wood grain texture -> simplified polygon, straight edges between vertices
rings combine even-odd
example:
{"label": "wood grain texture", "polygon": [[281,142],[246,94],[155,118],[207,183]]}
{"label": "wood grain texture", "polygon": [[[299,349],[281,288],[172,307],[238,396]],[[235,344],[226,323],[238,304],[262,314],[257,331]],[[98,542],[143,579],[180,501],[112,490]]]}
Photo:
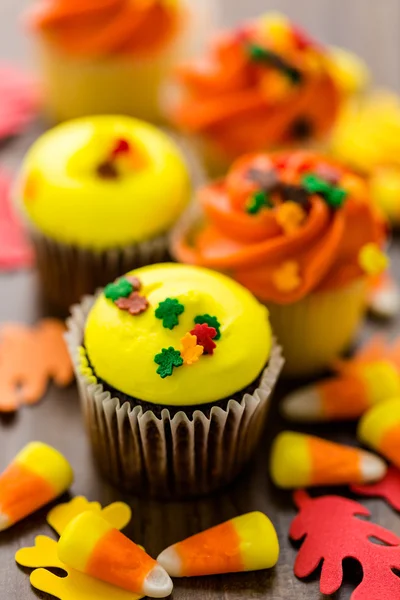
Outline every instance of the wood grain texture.
{"label": "wood grain texture", "polygon": [[[277,404],[285,389],[281,384],[272,407],[268,427],[254,464],[232,487],[212,497],[194,502],[166,504],[152,503],[123,496],[100,479],[94,466],[80,416],[75,387],[60,391],[51,386],[43,402],[33,409],[25,408],[13,417],[0,419],[0,471],[26,442],[37,439],[55,445],[69,457],[77,476],[71,494],[84,494],[90,499],[108,503],[119,498],[126,501],[133,507],[133,520],[127,533],[155,555],[166,546],[188,535],[241,513],[252,510],[262,510],[270,516],[278,530],[282,550],[278,566],[270,572],[178,581],[173,596],[174,600],[318,600],[320,596],[316,579],[306,584],[294,578],[292,568],[296,552],[286,537],[289,525],[295,513],[289,494],[277,492],[269,483],[267,463],[269,445],[274,436],[284,425],[278,414]],[[225,0],[221,6],[223,22],[230,24],[268,9],[276,9],[286,12],[328,43],[343,44],[358,52],[369,61],[379,84],[400,87],[399,48],[400,3],[396,0],[383,0],[379,3],[362,0]],[[33,543],[34,536],[41,533],[51,534],[44,520],[46,509],[5,533],[0,534],[0,600],[29,600],[39,596],[30,587],[28,576],[14,564],[14,554],[17,549]],[[0,277],[0,321],[14,320],[30,323],[46,313],[41,305],[34,272]],[[17,17],[26,2],[19,0],[0,0],[0,59],[14,59],[29,60],[28,45],[17,25]],[[25,151],[43,128],[37,123],[25,136],[11,141],[0,149],[0,163],[12,170],[16,169]],[[366,499],[365,503],[372,511],[374,520],[400,534],[400,519],[383,502]],[[354,426],[335,428],[325,426],[318,428],[318,433],[335,440],[354,442]],[[349,599],[352,587],[350,582],[335,596],[336,600]],[[400,274],[400,244],[395,242],[391,251]],[[364,338],[379,328],[375,323],[367,323],[363,333]],[[392,334],[400,330],[400,321],[386,330]],[[356,577],[352,572],[350,580]]]}

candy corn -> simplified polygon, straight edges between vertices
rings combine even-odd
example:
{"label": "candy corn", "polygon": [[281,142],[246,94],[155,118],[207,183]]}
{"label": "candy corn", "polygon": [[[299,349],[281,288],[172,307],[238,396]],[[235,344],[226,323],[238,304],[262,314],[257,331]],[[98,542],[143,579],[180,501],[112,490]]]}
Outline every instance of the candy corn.
{"label": "candy corn", "polygon": [[399,286],[392,276],[387,271],[381,275],[371,280],[367,299],[368,303],[368,307],[371,312],[378,317],[388,319],[395,317],[400,311],[400,291]]}
{"label": "candy corn", "polygon": [[282,411],[285,417],[294,421],[310,422],[317,421],[330,421],[346,419],[356,419],[372,406],[389,398],[400,396],[400,345],[398,340],[390,347],[381,338],[374,338],[356,357],[348,361],[336,364],[338,375],[314,385],[296,391],[285,398],[282,404]]}
{"label": "candy corn", "polygon": [[359,424],[358,429],[358,438],[364,443],[377,451],[399,468],[400,468],[400,397],[394,399],[388,400],[372,408],[364,415]]}
{"label": "candy corn", "polygon": [[136,594],[141,594],[155,598],[164,598],[172,593],[173,585],[171,579],[162,567],[143,550],[101,517],[92,512],[84,512],[70,522],[64,531],[58,543],[58,558],[68,566],[80,572]]}
{"label": "candy corn", "polygon": [[187,577],[259,570],[273,567],[278,562],[279,552],[279,545],[276,532],[270,520],[263,514],[259,512],[252,512],[239,517],[195,535],[166,549],[158,556],[157,560],[172,577]]}
{"label": "candy corn", "polygon": [[25,447],[8,467],[0,476],[0,531],[6,529],[42,507],[66,491],[73,482],[73,472],[67,460],[55,449],[42,443],[32,442]]}
{"label": "candy corn", "polygon": [[289,431],[285,431],[278,435],[273,444],[270,461],[270,472],[273,482],[279,487],[288,489],[324,485],[334,485],[372,482],[383,478],[387,469],[384,461],[370,453],[354,448],[338,444],[319,438]]}

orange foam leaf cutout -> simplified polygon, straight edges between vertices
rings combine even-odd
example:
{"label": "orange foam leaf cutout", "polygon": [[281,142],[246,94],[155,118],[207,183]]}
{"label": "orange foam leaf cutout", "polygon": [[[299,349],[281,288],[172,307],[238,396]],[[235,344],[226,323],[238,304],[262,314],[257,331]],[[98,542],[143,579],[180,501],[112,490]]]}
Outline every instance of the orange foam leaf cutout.
{"label": "orange foam leaf cutout", "polygon": [[73,380],[73,370],[72,365],[63,336],[65,329],[62,322],[54,319],[45,319],[32,327],[19,324],[4,324],[0,330],[0,412],[11,412],[17,410],[21,404],[36,404],[45,394],[49,380],[53,379],[59,387],[68,385]]}

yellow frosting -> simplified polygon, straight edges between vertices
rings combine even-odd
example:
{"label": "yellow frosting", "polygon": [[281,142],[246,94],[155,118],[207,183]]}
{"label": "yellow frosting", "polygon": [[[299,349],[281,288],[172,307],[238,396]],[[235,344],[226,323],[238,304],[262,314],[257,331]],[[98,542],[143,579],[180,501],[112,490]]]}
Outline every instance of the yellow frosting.
{"label": "yellow frosting", "polygon": [[331,146],[332,152],[336,157],[369,177],[371,195],[391,221],[398,223],[400,219],[400,98],[391,92],[385,91],[378,91],[358,102],[349,103],[345,108],[333,132]]}
{"label": "yellow frosting", "polygon": [[345,49],[337,47],[332,47],[328,49],[328,63],[331,73],[345,97],[350,97],[359,94],[365,90],[369,82],[370,77],[367,65],[355,54]]}
{"label": "yellow frosting", "polygon": [[[17,195],[24,208],[29,220],[46,235],[60,242],[100,250],[144,241],[167,231],[177,219],[190,199],[189,175],[183,159],[178,149],[169,137],[149,124],[128,117],[116,116],[96,116],[67,122],[45,133],[31,148],[24,162],[17,186]],[[98,168],[107,161],[119,139],[128,142],[130,149],[128,153],[119,155],[113,163],[118,175],[112,178],[99,175]]]}
{"label": "yellow frosting", "polygon": [[[95,303],[89,315],[85,332],[85,345],[88,357],[97,376],[118,390],[135,398],[157,404],[174,406],[204,404],[226,398],[250,384],[258,377],[269,358],[272,341],[267,309],[262,305],[242,286],[223,275],[202,268],[173,264],[147,266],[132,272],[143,283],[140,293],[149,300],[149,308],[139,315],[134,316],[118,308],[114,302],[101,294]],[[158,366],[153,359],[165,348],[173,347],[177,350],[182,351],[182,338],[195,327],[194,317],[205,314],[216,317],[220,324],[220,338],[215,340],[216,346],[213,354],[203,354],[194,362],[174,368],[172,375],[162,378],[157,372]],[[171,330],[163,326],[163,321],[154,315],[158,305],[168,298],[177,299],[184,308],[184,312],[178,316],[179,324]]]}

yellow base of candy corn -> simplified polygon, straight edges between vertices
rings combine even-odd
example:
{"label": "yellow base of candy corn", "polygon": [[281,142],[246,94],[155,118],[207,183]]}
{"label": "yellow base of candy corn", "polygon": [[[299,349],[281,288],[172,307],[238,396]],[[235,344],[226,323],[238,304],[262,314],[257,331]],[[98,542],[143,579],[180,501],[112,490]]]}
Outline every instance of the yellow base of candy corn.
{"label": "yellow base of candy corn", "polygon": [[371,408],[362,418],[359,423],[357,434],[360,441],[379,452],[383,437],[388,430],[400,425],[400,396],[383,402]]}

